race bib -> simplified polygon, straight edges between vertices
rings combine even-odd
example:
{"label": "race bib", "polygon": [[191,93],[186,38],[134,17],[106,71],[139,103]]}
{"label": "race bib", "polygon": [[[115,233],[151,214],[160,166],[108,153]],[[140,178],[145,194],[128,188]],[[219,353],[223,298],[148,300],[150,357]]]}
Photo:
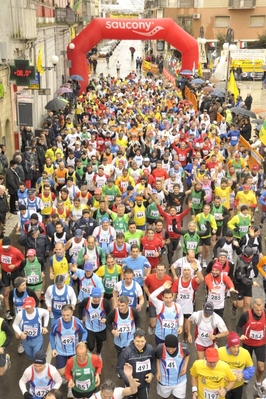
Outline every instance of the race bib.
{"label": "race bib", "polygon": [[218,390],[211,390],[204,387],[204,399],[218,399],[219,393],[218,395]]}
{"label": "race bib", "polygon": [[30,284],[38,283],[39,281],[39,277],[36,275],[29,275],[31,276],[27,276],[27,283]]}
{"label": "race bib", "polygon": [[150,359],[148,359],[144,361],[137,361],[136,364],[136,373],[140,372],[147,371],[151,370],[151,366]]}
{"label": "race bib", "polygon": [[55,301],[53,304],[53,308],[57,310],[61,310],[62,308],[62,307],[65,303]]}
{"label": "race bib", "polygon": [[145,250],[145,257],[155,257],[155,251],[153,250]]}
{"label": "race bib", "polygon": [[66,335],[61,337],[61,342],[63,345],[72,344],[75,342],[75,336],[73,335]]}
{"label": "race bib", "polygon": [[108,201],[110,202],[114,200],[114,195],[107,195]]}
{"label": "race bib", "polygon": [[136,218],[143,218],[145,216],[144,212],[136,212],[135,216],[136,214]]}
{"label": "race bib", "polygon": [[45,387],[34,387],[34,395],[38,397],[42,398],[46,395],[49,390],[49,386]]}
{"label": "race bib", "polygon": [[109,243],[109,237],[100,237],[99,242],[102,243]]}
{"label": "race bib", "polygon": [[173,320],[168,320],[166,319],[162,321],[162,327],[166,329],[175,329],[176,327],[176,322]]}
{"label": "race bib", "polygon": [[186,243],[187,250],[188,249],[194,249],[192,250],[196,249],[197,245],[197,243],[196,242],[192,242],[190,241]]}
{"label": "race bib", "polygon": [[83,291],[85,293],[90,295],[93,287],[91,286],[82,286],[81,291]]}
{"label": "race bib", "polygon": [[196,205],[199,205],[201,200],[199,199],[201,198],[192,198],[192,203]]}
{"label": "race bib", "polygon": [[173,226],[172,225],[168,225],[168,230],[169,232],[173,232]]}
{"label": "race bib", "polygon": [[143,271],[140,269],[136,269],[138,270],[134,270],[134,276],[135,278],[142,277],[143,277]]}
{"label": "race bib", "polygon": [[220,301],[221,300],[221,296],[218,294],[211,294],[210,297],[210,301]]}
{"label": "race bib", "polygon": [[36,337],[38,333],[38,328],[36,327],[28,326],[24,326],[24,332],[26,332],[28,337]]}
{"label": "race bib", "polygon": [[261,340],[263,338],[264,334],[263,330],[260,331],[250,330],[249,337],[254,340]]}
{"label": "race bib", "polygon": [[44,208],[47,208],[51,206],[50,202],[44,202]]}
{"label": "race bib", "polygon": [[220,220],[222,215],[219,213],[214,213],[214,217],[216,220]]}
{"label": "race bib", "polygon": [[100,314],[97,312],[90,312],[90,319],[93,320],[98,320],[96,319],[100,320]]}
{"label": "race bib", "polygon": [[113,289],[116,282],[116,280],[108,279],[109,280],[105,280],[105,287],[111,289]]}
{"label": "race bib", "polygon": [[152,217],[157,217],[155,218],[159,217],[159,211],[156,211],[152,210],[150,214]]}
{"label": "race bib", "polygon": [[90,387],[91,383],[90,379],[83,381],[76,380],[75,383],[76,387],[81,390],[86,391],[88,391]]}
{"label": "race bib", "polygon": [[179,299],[184,300],[189,300],[190,298],[190,294],[188,293],[180,293],[179,295]]}
{"label": "race bib", "polygon": [[166,359],[166,369],[176,369],[176,361],[172,359]]}
{"label": "race bib", "polygon": [[120,323],[117,328],[117,331],[121,333],[126,333],[131,332],[131,323]]}
{"label": "race bib", "polygon": [[138,239],[129,239],[129,244],[131,245],[135,244],[138,245]]}
{"label": "race bib", "polygon": [[240,226],[239,229],[239,231],[243,233],[247,233],[248,232],[248,228],[250,227],[247,226]]}
{"label": "race bib", "polygon": [[1,258],[1,263],[9,264],[13,264],[10,262],[12,262],[12,258],[9,256],[2,255]]}

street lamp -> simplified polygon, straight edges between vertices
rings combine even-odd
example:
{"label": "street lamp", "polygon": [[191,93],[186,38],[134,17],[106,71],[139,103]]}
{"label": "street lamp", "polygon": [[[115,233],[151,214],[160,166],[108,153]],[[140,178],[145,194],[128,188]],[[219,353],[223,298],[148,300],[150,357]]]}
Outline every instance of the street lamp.
{"label": "street lamp", "polygon": [[44,71],[48,70],[55,69],[56,65],[58,64],[59,60],[58,56],[54,55],[50,58],[50,61],[52,65],[53,66],[42,66],[42,68]]}
{"label": "street lamp", "polygon": [[[205,64],[207,60],[206,58],[206,54],[205,49],[206,40],[204,36],[204,28],[202,25],[200,28],[200,35],[198,39],[199,47],[199,64]],[[201,72],[202,70],[202,69],[201,65],[199,65],[200,69]],[[198,69],[198,76],[199,74],[199,67]]]}
{"label": "street lamp", "polygon": [[63,50],[59,53],[62,55],[64,55],[71,52],[75,49],[75,45],[74,43],[70,43],[68,46],[69,50]]}
{"label": "street lamp", "polygon": [[228,83],[230,76],[230,66],[231,52],[234,52],[237,48],[237,47],[234,43],[234,30],[231,28],[230,27],[227,31],[226,37],[226,41],[223,45],[223,49],[228,52],[227,59],[227,64],[226,79],[225,98],[226,99],[227,99],[228,91]]}

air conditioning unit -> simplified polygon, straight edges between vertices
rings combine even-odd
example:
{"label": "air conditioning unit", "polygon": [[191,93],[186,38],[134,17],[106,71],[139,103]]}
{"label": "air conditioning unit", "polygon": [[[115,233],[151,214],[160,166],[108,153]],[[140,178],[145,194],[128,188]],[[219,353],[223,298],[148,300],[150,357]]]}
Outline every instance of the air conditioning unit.
{"label": "air conditioning unit", "polygon": [[194,15],[193,13],[193,19],[198,20],[196,19],[200,19],[201,15],[199,13],[195,13]]}

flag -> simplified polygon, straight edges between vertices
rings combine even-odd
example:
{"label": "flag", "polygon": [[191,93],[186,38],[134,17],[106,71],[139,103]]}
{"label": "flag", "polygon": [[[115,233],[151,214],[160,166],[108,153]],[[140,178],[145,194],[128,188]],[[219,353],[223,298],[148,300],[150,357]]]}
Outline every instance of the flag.
{"label": "flag", "polygon": [[76,0],[78,1],[74,4],[73,9],[76,13],[77,12],[79,8],[79,7],[81,4],[81,0]]}
{"label": "flag", "polygon": [[240,41],[240,49],[244,49],[247,48],[247,41]]}
{"label": "flag", "polygon": [[202,65],[200,61],[198,64],[198,76],[201,77],[203,76]]}
{"label": "flag", "polygon": [[37,61],[37,70],[40,74],[41,76],[44,72],[44,69],[42,68],[43,60],[43,55],[42,46],[41,44],[38,52]]}
{"label": "flag", "polygon": [[236,99],[239,95],[239,91],[237,85],[235,81],[235,79],[233,71],[231,71],[230,78],[228,84],[228,91],[229,91],[234,94],[234,99]]}
{"label": "flag", "polygon": [[259,134],[259,138],[264,145],[266,145],[266,117],[261,127]]}
{"label": "flag", "polygon": [[212,69],[213,67],[213,63],[212,58],[209,63],[209,69],[213,70]]}
{"label": "flag", "polygon": [[71,27],[71,40],[73,40],[74,39],[76,35],[75,36],[75,31],[74,27]]}
{"label": "flag", "polygon": [[215,48],[215,42],[208,42],[209,47],[214,48]]}

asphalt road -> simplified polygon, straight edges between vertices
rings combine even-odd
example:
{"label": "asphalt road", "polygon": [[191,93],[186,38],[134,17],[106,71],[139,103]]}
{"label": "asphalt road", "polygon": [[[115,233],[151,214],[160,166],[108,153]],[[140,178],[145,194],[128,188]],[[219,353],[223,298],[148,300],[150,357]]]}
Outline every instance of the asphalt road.
{"label": "asphalt road", "polygon": [[[8,348],[8,352],[11,357],[12,366],[0,380],[0,399],[6,399],[23,398],[18,385],[18,382],[23,372],[30,364],[25,354],[19,355],[17,352],[17,342],[14,337],[11,344]],[[108,337],[104,345],[102,354],[104,366],[101,380],[108,378],[112,379],[118,386],[122,386],[122,381],[117,378],[115,373],[116,359],[116,352],[114,348],[112,336],[108,333]],[[241,313],[239,310],[234,318],[231,313],[231,299],[227,297],[224,315],[224,319],[228,327],[229,331],[235,330],[236,323]],[[205,298],[205,292],[203,283],[196,294],[196,310],[201,309]],[[244,399],[248,399],[256,397],[253,387],[254,382],[253,380],[245,387],[245,391]],[[148,313],[144,307],[140,314],[141,318],[141,326],[146,332],[148,328]],[[188,370],[192,364],[196,359],[196,353],[194,345],[190,345],[191,352]],[[156,392],[156,383],[154,379],[151,385],[150,397],[154,399],[159,398]],[[47,350],[47,360],[51,359],[51,354],[49,346],[49,337],[45,336],[44,345],[44,349]],[[263,290],[260,286],[259,288],[254,289],[253,297],[265,297]],[[191,398],[191,385],[188,371],[187,398]],[[13,233],[12,238],[13,245],[21,249],[17,242],[19,236]],[[156,347],[154,337],[147,334],[147,342]],[[49,279],[49,273],[46,273],[46,286],[53,283]],[[225,343],[225,339],[221,339],[217,344],[222,347]],[[180,247],[176,254],[176,258],[182,257]],[[66,386],[62,386],[62,391],[66,392]],[[163,263],[168,264],[166,257]],[[3,316],[3,310],[1,310],[0,315]],[[186,226],[187,219],[184,223]],[[54,364],[53,358],[51,363]]]}

